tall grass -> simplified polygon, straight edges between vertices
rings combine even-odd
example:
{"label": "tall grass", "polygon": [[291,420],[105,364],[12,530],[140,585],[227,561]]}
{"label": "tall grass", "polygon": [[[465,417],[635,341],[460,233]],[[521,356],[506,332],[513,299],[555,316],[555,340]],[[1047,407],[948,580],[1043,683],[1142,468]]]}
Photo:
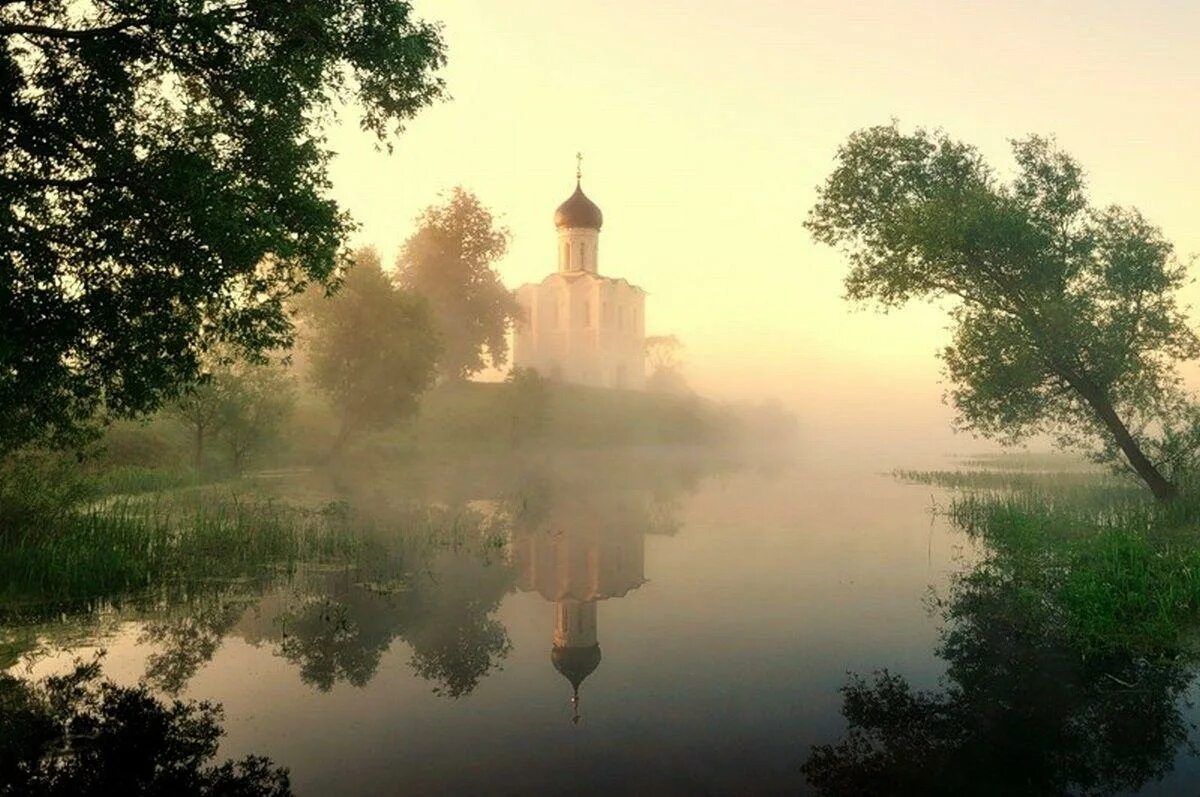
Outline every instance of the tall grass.
{"label": "tall grass", "polygon": [[303,510],[267,501],[254,501],[208,493],[190,498],[142,500],[123,498],[8,526],[0,542],[0,600],[9,606],[26,602],[65,602],[132,592],[169,581],[248,577],[301,561],[350,560],[362,551],[366,539],[347,524],[340,509]]}
{"label": "tall grass", "polygon": [[952,486],[959,491],[943,511],[955,525],[986,542],[987,556],[970,578],[1002,578],[1039,605],[1077,649],[1092,655],[1121,650],[1151,657],[1172,657],[1190,651],[1194,631],[1200,627],[1200,491],[1189,486],[1176,501],[1166,504],[1153,501],[1133,485],[1098,473],[1061,479],[1050,473],[1029,481],[1024,473],[975,471],[955,481],[936,474],[927,481]]}

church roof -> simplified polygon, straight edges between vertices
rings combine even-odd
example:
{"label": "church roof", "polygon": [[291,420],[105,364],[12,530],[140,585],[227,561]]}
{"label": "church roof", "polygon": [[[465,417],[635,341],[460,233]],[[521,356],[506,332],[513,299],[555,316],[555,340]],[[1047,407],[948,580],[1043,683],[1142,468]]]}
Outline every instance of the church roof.
{"label": "church roof", "polygon": [[552,663],[556,670],[566,678],[571,684],[576,693],[585,678],[597,669],[601,660],[600,646],[596,644],[588,647],[553,647],[551,655]]}
{"label": "church roof", "polygon": [[576,188],[573,194],[556,209],[554,217],[554,223],[557,228],[584,228],[600,230],[603,222],[603,215],[599,207],[584,194],[578,181]]}
{"label": "church roof", "polygon": [[537,283],[527,283],[518,288],[524,288],[530,285],[544,285],[553,280],[564,280],[571,282],[584,279],[588,279],[623,285],[647,295],[647,291],[623,278],[608,276],[582,270],[575,271],[560,271],[552,272]]}

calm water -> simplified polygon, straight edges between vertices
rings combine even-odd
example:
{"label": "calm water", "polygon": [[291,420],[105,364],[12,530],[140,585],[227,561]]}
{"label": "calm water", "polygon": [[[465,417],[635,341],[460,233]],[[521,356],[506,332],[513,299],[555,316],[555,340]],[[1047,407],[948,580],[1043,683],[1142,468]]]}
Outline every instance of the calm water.
{"label": "calm water", "polygon": [[[7,634],[24,650],[12,673],[39,675],[60,670],[73,658],[104,647],[107,675],[122,683],[148,682],[165,694],[221,702],[227,714],[222,755],[262,754],[289,768],[297,794],[805,793],[810,789],[800,769],[813,745],[835,743],[846,731],[840,692],[848,673],[890,669],[918,688],[936,688],[948,665],[936,655],[943,619],[929,607],[930,593],[945,595],[949,579],[976,560],[974,544],[929,512],[940,491],[897,482],[872,463],[833,464],[809,457],[713,461],[688,454],[638,454],[447,465],[415,473],[274,474],[260,483],[291,501],[345,501],[367,514],[397,560],[357,569],[307,567],[260,582],[199,586],[185,599],[118,604]],[[468,542],[454,546],[406,546],[417,507],[463,525]],[[1184,755],[1175,776],[1147,793],[1186,793],[1195,769]]]}

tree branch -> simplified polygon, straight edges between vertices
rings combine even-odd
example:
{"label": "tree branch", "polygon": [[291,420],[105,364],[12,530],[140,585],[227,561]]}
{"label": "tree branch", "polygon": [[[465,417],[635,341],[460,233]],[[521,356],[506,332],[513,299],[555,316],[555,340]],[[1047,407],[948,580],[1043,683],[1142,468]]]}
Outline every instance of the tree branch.
{"label": "tree branch", "polygon": [[128,19],[105,26],[82,29],[59,28],[45,25],[25,24],[12,24],[0,25],[0,36],[21,35],[54,39],[83,40],[105,36],[150,23],[152,18],[146,17]]}

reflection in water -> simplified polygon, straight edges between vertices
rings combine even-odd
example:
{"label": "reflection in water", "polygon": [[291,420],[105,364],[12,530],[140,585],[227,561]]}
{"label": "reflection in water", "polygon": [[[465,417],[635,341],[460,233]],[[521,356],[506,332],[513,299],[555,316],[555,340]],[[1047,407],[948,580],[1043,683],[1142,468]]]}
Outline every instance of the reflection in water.
{"label": "reflection in water", "polygon": [[1180,711],[1195,668],[1183,655],[1152,662],[1129,654],[1086,655],[1067,639],[1040,587],[993,557],[958,580],[944,609],[946,622],[938,652],[950,665],[938,691],[916,691],[901,677],[882,671],[869,680],[856,676],[842,689],[849,730],[841,742],[814,747],[803,769],[811,784],[827,795],[951,795],[966,794],[1011,795],[1108,794],[1135,790],[1171,771],[1179,748],[1188,743],[1189,728]]}
{"label": "reflection in water", "polygon": [[102,679],[99,660],[78,664],[68,673],[35,684],[0,673],[0,795],[244,795],[248,797],[280,797],[291,794],[288,773],[265,758],[250,755],[242,760],[213,764],[222,732],[220,708],[207,703],[165,703],[153,697],[145,687],[122,687]]}
{"label": "reflection in water", "polygon": [[[374,678],[384,654],[399,640],[410,647],[412,672],[433,684],[434,693],[454,699],[468,695],[511,653],[512,641],[495,613],[504,597],[515,589],[536,592],[556,606],[551,662],[572,684],[574,707],[578,709],[579,686],[601,661],[597,624],[598,602],[622,596],[643,584],[644,535],[674,533],[680,493],[694,490],[706,466],[688,462],[641,469],[591,466],[507,468],[486,459],[471,471],[430,469],[397,481],[410,489],[380,498],[378,494],[318,493],[318,500],[338,499],[347,523],[364,528],[353,556],[342,561],[296,562],[280,572],[265,560],[258,575],[237,579],[154,585],[144,593],[97,600],[72,606],[23,607],[23,616],[7,613],[4,655],[10,667],[22,658],[104,639],[124,622],[137,622],[139,643],[149,647],[143,681],[168,696],[181,693],[230,636],[270,650],[294,665],[302,682],[324,693],[340,682],[363,688]],[[338,481],[344,491],[368,482]],[[615,474],[599,480],[597,472]]]}
{"label": "reflection in water", "polygon": [[622,597],[643,584],[645,519],[625,497],[593,493],[585,488],[565,491],[545,504],[526,507],[513,534],[512,553],[520,590],[536,592],[555,605],[555,622],[551,655],[552,666],[572,684],[573,723],[580,720],[579,688],[584,680],[599,666],[601,659],[597,622],[599,601]]}

